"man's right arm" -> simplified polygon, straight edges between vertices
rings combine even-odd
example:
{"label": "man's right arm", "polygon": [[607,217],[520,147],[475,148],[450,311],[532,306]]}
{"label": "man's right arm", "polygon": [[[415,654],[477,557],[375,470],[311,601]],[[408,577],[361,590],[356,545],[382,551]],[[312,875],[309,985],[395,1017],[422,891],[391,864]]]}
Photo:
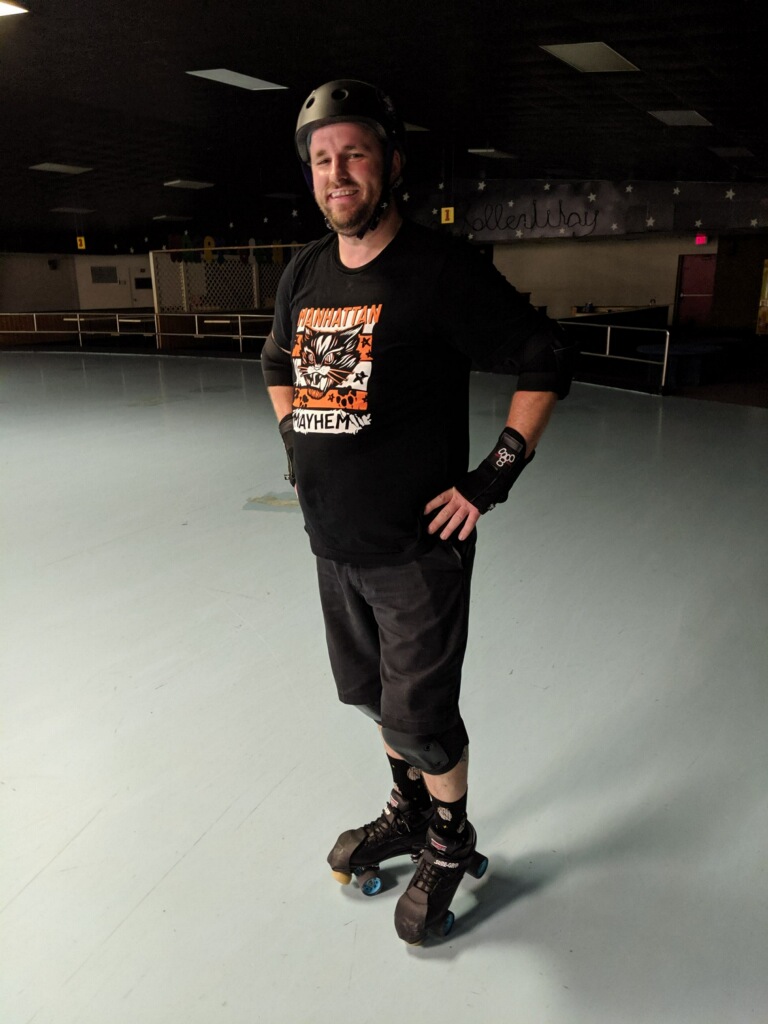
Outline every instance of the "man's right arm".
{"label": "man's right arm", "polygon": [[293,401],[293,385],[274,385],[268,387],[268,393],[274,409],[278,422],[282,420],[286,416],[292,413]]}
{"label": "man's right arm", "polygon": [[293,448],[294,436],[292,416],[294,390],[292,376],[293,371],[290,352],[280,347],[271,332],[263,348],[261,356],[261,367],[266,386],[278,421],[280,434],[285,447],[288,464],[287,480],[295,487],[295,478],[293,466]]}

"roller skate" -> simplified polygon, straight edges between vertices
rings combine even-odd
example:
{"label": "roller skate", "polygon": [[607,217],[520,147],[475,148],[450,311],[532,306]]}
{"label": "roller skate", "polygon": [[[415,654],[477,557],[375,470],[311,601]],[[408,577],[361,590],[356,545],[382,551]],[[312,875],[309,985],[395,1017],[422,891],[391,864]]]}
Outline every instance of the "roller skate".
{"label": "roller skate", "polygon": [[427,840],[415,873],[408,887],[397,903],[395,914],[395,927],[400,938],[410,944],[420,945],[429,931],[446,937],[451,930],[456,916],[448,909],[463,876],[467,872],[474,878],[481,878],[488,866],[487,858],[476,852],[476,832],[468,820],[459,839],[443,837],[432,828],[428,829]]}
{"label": "roller skate", "polygon": [[347,886],[354,875],[362,892],[367,896],[375,895],[383,888],[378,869],[381,862],[400,855],[410,854],[413,860],[417,861],[426,841],[427,828],[432,817],[431,807],[416,809],[394,789],[380,817],[367,825],[341,834],[327,859],[336,880]]}

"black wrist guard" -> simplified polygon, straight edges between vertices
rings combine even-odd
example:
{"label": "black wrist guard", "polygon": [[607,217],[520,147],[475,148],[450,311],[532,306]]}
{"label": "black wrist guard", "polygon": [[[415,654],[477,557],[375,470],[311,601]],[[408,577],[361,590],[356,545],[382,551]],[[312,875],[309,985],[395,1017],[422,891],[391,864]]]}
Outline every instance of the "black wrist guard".
{"label": "black wrist guard", "polygon": [[279,422],[279,429],[286,451],[288,466],[288,471],[284,477],[292,486],[295,486],[296,480],[294,470],[293,455],[294,447],[293,412],[286,414]]}
{"label": "black wrist guard", "polygon": [[525,467],[534,457],[535,451],[525,459],[526,442],[522,435],[512,428],[505,426],[492,453],[484,459],[477,469],[468,473],[456,486],[457,490],[483,513],[505,501],[512,486]]}

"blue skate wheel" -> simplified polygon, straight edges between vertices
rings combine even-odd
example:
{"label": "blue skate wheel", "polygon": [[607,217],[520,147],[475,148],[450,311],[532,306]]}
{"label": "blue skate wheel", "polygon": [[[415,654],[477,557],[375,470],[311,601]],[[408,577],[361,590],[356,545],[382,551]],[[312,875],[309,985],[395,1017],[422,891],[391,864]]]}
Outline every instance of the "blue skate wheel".
{"label": "blue skate wheel", "polygon": [[477,879],[482,878],[488,868],[489,862],[487,857],[482,857],[472,872],[473,877]]}
{"label": "blue skate wheel", "polygon": [[361,885],[361,890],[365,896],[372,896],[377,894],[382,888],[382,881],[377,875],[364,881]]}
{"label": "blue skate wheel", "polygon": [[443,919],[438,933],[443,937],[448,936],[452,929],[455,921],[455,917],[454,912],[448,911]]}

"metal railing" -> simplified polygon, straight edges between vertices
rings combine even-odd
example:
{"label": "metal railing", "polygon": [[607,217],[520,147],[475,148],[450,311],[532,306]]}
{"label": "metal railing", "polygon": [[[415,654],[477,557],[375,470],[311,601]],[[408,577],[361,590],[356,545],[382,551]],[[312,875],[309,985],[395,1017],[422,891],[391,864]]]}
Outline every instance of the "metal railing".
{"label": "metal railing", "polygon": [[[661,376],[659,387],[662,392],[666,385],[669,362],[670,348],[670,330],[662,328],[646,328],[613,324],[608,324],[567,319],[557,321],[563,329],[569,329],[573,327],[586,328],[605,331],[605,342],[603,351],[591,351],[579,346],[579,354],[602,359],[610,359],[623,362],[656,366],[661,367]],[[662,359],[651,359],[616,353],[612,348],[617,332],[639,332],[664,335]]]}
{"label": "metal railing", "polygon": [[[35,335],[58,341],[77,339],[78,348],[82,349],[89,338],[115,337],[120,338],[154,338],[156,351],[171,351],[183,339],[199,342],[209,340],[230,340],[237,343],[240,354],[244,354],[244,341],[264,341],[270,332],[273,314],[212,312],[164,313],[122,312],[0,313],[0,346],[5,336]],[[574,327],[605,331],[604,346],[599,352],[580,347],[581,354],[591,357],[659,367],[661,371],[660,390],[666,386],[670,352],[670,331],[662,328],[646,328],[567,320],[558,321],[566,331]],[[617,332],[627,332],[663,335],[662,353],[660,360],[615,352]]]}
{"label": "metal railing", "polygon": [[244,353],[244,340],[264,340],[270,331],[273,318],[272,314],[257,314],[225,313],[77,312],[47,313],[0,313],[0,345],[4,336],[25,335],[36,335],[53,340],[77,339],[78,347],[82,349],[89,338],[118,337],[135,337],[154,338],[156,350],[161,351],[173,348],[175,340],[187,338],[196,341],[211,339],[228,339],[238,343],[239,353]]}

